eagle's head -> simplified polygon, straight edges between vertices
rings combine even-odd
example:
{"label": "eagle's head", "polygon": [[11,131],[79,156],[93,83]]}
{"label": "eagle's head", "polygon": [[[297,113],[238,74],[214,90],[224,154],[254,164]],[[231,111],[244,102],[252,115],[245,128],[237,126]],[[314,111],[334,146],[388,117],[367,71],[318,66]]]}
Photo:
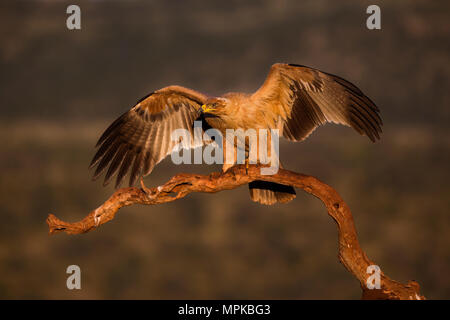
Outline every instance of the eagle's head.
{"label": "eagle's head", "polygon": [[210,98],[206,100],[205,104],[202,105],[201,110],[204,114],[218,115],[222,114],[227,106],[228,102],[228,99],[220,97],[219,98],[213,97],[215,98]]}

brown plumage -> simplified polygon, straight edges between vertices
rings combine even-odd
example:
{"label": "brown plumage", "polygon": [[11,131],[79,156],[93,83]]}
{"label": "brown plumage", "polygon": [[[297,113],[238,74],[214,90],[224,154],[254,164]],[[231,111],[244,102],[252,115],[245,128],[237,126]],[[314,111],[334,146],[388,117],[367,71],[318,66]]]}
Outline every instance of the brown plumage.
{"label": "brown plumage", "polygon": [[[104,184],[108,184],[113,175],[117,173],[116,187],[120,185],[125,175],[130,172],[129,184],[134,185],[138,177],[148,175],[156,164],[169,155],[178,142],[170,140],[173,129],[184,128],[193,136],[193,122],[197,119],[201,119],[205,128],[210,127],[218,129],[224,134],[226,129],[279,129],[280,136],[292,141],[301,141],[308,137],[318,126],[328,122],[342,124],[353,128],[373,141],[380,138],[382,121],[377,106],[355,86],[342,78],[311,68],[298,65],[276,64],[271,67],[270,72],[263,85],[253,94],[229,93],[219,97],[210,97],[195,91],[178,86],[171,86],[158,90],[143,98],[130,110],[122,115],[107,128],[97,143],[98,149],[89,167],[95,167],[94,180],[107,169]],[[252,200],[265,204],[272,204],[278,202],[287,202],[296,197],[293,187],[259,181],[254,181],[249,186]],[[228,169],[232,164],[224,164],[224,170]],[[235,142],[229,142],[235,148]]]}

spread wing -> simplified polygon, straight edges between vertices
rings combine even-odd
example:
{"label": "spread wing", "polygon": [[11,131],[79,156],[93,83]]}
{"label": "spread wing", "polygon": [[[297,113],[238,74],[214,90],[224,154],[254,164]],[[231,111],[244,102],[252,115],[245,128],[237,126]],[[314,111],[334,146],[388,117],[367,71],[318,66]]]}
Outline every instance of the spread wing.
{"label": "spread wing", "polygon": [[166,157],[180,141],[172,141],[171,136],[172,131],[176,129],[185,129],[189,134],[189,141],[183,141],[183,147],[195,147],[190,143],[194,133],[193,123],[200,115],[199,109],[206,99],[204,95],[189,89],[177,86],[170,86],[154,92],[138,101],[136,105],[113,122],[105,131],[97,142],[98,149],[90,164],[90,168],[97,166],[93,178],[97,178],[108,168],[103,185],[108,185],[113,175],[117,172],[116,187],[120,185],[125,175],[130,171],[130,186],[134,185],[138,177],[149,174],[155,165]]}
{"label": "spread wing", "polygon": [[341,124],[352,127],[361,134],[368,136],[373,142],[380,137],[382,122],[378,107],[353,84],[337,76],[322,72],[318,70],[303,66],[290,64],[274,64],[267,78],[261,88],[251,96],[253,102],[266,110],[273,111],[272,116],[278,119],[278,125],[281,135],[292,141],[301,141],[308,137],[318,126],[328,122]]}

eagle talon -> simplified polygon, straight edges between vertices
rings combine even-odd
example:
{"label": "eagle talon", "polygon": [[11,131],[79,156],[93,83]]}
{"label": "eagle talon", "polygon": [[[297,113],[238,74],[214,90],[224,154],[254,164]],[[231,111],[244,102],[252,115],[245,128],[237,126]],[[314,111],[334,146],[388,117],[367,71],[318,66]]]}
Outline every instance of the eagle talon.
{"label": "eagle talon", "polygon": [[140,183],[142,191],[147,195],[150,196],[152,193],[151,189],[145,186],[143,179],[143,177],[140,178]]}
{"label": "eagle talon", "polygon": [[100,225],[101,219],[101,214],[97,214],[97,211],[94,215],[94,221],[95,227],[98,227]]}

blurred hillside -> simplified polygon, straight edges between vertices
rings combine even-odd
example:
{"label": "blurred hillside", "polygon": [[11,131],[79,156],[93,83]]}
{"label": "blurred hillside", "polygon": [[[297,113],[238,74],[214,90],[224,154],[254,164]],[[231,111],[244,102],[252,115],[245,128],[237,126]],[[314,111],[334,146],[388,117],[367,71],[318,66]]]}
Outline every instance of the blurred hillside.
{"label": "blurred hillside", "polygon": [[[319,129],[302,144],[282,143],[282,160],[288,169],[316,176],[336,188],[352,209],[363,249],[389,276],[398,281],[418,280],[426,297],[450,299],[450,215],[450,150],[450,91],[450,3],[446,1],[373,1],[382,9],[382,30],[370,31],[365,26],[367,4],[360,1],[291,1],[81,1],[82,31],[68,31],[66,25],[68,1],[1,1],[0,6],[0,142],[2,146],[0,161],[0,298],[111,298],[116,299],[179,298],[297,298],[352,299],[361,297],[358,284],[337,261],[337,232],[320,201],[299,191],[297,199],[286,205],[264,207],[251,202],[246,188],[212,195],[197,194],[164,206],[122,208],[115,220],[84,236],[48,236],[45,220],[49,212],[69,221],[79,220],[105,200],[114,190],[102,187],[101,181],[91,182],[88,167],[98,136],[110,122],[149,92],[174,83],[213,95],[231,91],[252,92],[261,85],[274,62],[300,63],[339,75],[356,84],[380,106],[385,126],[381,142],[374,144],[347,128],[330,125]],[[211,172],[220,168],[204,166],[178,167],[165,160],[145,182],[155,186],[179,171]],[[82,267],[82,291],[67,291],[65,268],[72,263]]]}
{"label": "blurred hillside", "polygon": [[444,1],[414,1],[378,2],[382,7],[382,31],[371,31],[365,28],[366,6],[358,1],[346,1],[344,5],[326,1],[256,1],[246,4],[230,0],[226,5],[219,1],[99,1],[79,2],[82,9],[82,31],[69,31],[65,26],[67,1],[3,1],[1,5],[1,78],[3,117],[14,118],[34,116],[42,119],[74,117],[85,119],[92,117],[112,119],[142,96],[158,88],[174,83],[192,87],[210,94],[218,94],[235,90],[252,92],[262,83],[272,63],[279,62],[301,63],[341,75],[355,82],[373,97],[382,108],[386,120],[390,122],[447,123],[450,115],[449,76],[449,5]]}

